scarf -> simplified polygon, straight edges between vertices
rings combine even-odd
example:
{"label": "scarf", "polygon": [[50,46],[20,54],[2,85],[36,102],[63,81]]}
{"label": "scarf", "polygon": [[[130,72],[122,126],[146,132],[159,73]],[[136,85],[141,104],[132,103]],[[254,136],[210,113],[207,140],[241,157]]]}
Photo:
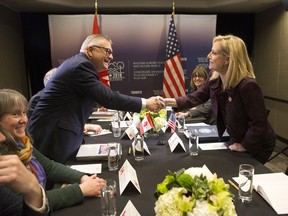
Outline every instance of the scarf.
{"label": "scarf", "polygon": [[19,151],[18,155],[23,164],[35,175],[40,185],[44,188],[45,188],[46,182],[46,175],[42,166],[36,159],[33,155],[33,148],[29,139],[26,135],[25,137],[21,138],[21,140],[17,142],[17,145],[19,149]]}

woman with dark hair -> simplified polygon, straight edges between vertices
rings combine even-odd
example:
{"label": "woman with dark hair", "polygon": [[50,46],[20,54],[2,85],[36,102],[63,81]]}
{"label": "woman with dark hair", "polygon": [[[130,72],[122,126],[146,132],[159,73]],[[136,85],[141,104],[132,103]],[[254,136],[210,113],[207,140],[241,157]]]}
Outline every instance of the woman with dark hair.
{"label": "woman with dark hair", "polygon": [[[209,124],[215,124],[215,118],[213,115],[211,107],[211,100],[208,100],[208,101],[183,112],[179,112],[175,113],[176,117],[184,116],[186,118],[186,122],[187,122],[196,118],[198,119],[200,118],[204,123]],[[201,89],[204,85],[205,81],[208,79],[208,75],[206,69],[202,66],[197,66],[192,72],[190,81],[191,93],[197,90],[197,89]]]}

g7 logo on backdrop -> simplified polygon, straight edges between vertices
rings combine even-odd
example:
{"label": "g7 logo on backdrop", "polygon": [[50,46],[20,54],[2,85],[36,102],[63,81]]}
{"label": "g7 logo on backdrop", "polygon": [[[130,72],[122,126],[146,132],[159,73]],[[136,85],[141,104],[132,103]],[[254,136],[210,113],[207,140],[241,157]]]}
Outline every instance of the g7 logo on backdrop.
{"label": "g7 logo on backdrop", "polygon": [[123,68],[124,70],[125,66],[124,62],[120,61],[117,62],[114,62],[110,63],[108,68],[110,81],[122,81],[125,77],[121,75],[124,74]]}

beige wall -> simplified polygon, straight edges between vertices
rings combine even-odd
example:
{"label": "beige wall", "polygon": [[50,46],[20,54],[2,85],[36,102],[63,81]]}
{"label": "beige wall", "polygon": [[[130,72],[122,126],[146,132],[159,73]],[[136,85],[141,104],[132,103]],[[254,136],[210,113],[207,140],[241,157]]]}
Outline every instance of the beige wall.
{"label": "beige wall", "polygon": [[[253,62],[257,81],[261,87],[265,96],[271,97],[288,101],[288,12],[284,12],[282,4],[275,7],[257,14],[255,22],[255,33],[253,53]],[[270,110],[269,120],[278,135],[288,139],[288,104],[286,103],[276,101],[269,99],[265,100],[267,108]]]}
{"label": "beige wall", "polygon": [[28,94],[28,90],[27,79],[25,69],[24,49],[21,22],[20,15],[16,12],[12,10],[8,9],[1,5],[0,6],[0,67],[0,88],[10,88],[15,89],[23,93],[27,98]]}

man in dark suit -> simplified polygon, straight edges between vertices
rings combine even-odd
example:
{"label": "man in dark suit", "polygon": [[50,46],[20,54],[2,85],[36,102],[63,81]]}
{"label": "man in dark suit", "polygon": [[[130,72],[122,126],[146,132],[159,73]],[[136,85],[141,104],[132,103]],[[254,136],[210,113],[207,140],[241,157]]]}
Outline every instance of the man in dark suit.
{"label": "man in dark suit", "polygon": [[71,157],[75,155],[83,140],[83,128],[91,113],[95,103],[100,104],[109,109],[112,109],[135,112],[139,112],[144,108],[155,111],[158,111],[164,107],[164,103],[162,98],[157,96],[147,99],[129,96],[118,93],[105,86],[99,79],[97,72],[108,70],[108,64],[113,59],[112,42],[110,38],[101,34],[88,36],[81,46],[80,53],[68,59],[59,66],[57,71],[49,81],[46,86],[28,123],[28,128],[32,135],[34,140],[34,144],[43,154],[52,159],[59,162],[64,163]]}

